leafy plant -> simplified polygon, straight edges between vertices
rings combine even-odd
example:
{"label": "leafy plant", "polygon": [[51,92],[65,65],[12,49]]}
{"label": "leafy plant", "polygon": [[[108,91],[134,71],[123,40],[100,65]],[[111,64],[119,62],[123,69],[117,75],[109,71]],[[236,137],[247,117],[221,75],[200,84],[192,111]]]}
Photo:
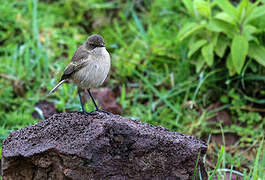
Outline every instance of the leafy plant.
{"label": "leafy plant", "polygon": [[215,63],[215,59],[220,60],[226,60],[226,66],[228,69],[231,76],[237,73],[240,74],[247,59],[252,59],[265,67],[265,48],[262,44],[262,40],[258,37],[265,31],[265,24],[255,23],[258,19],[260,21],[265,20],[265,4],[259,0],[252,4],[249,0],[243,0],[236,6],[235,6],[227,0],[215,0],[211,1],[207,0],[182,0],[188,13],[192,18],[192,22],[185,23],[179,32],[177,38],[180,42],[185,39],[189,39],[188,48],[188,58],[190,58],[196,62],[196,67],[197,73],[202,68],[204,63],[211,67]]}
{"label": "leafy plant", "polygon": [[[0,97],[0,137],[2,141],[10,132],[36,122],[32,117],[34,106],[41,99],[54,103],[58,111],[75,111],[80,109],[76,87],[65,83],[51,96],[47,97],[47,92],[53,88],[77,47],[84,42],[88,35],[98,33],[104,36],[107,48],[111,55],[112,65],[110,77],[104,86],[113,89],[116,95],[120,92],[119,100],[123,108],[123,115],[149,123],[166,127],[172,130],[194,135],[200,138],[207,137],[211,132],[220,134],[220,130],[209,127],[208,119],[221,109],[229,108],[233,119],[231,126],[224,126],[224,132],[236,132],[240,140],[248,143],[252,141],[250,154],[256,153],[256,145],[264,134],[264,118],[260,112],[250,112],[240,108],[244,106],[252,107],[249,102],[264,104],[262,83],[265,79],[263,67],[253,61],[248,61],[243,69],[242,74],[231,78],[227,77],[224,69],[219,67],[201,72],[198,79],[198,74],[194,73],[192,65],[187,59],[195,61],[198,72],[207,63],[214,65],[230,58],[231,68],[236,73],[232,59],[232,55],[228,58],[238,26],[235,19],[218,19],[218,13],[224,12],[229,15],[215,0],[207,1],[199,0],[191,1],[182,1],[188,9],[190,17],[183,17],[183,8],[180,1],[167,1],[157,0],[125,1],[91,0],[81,1],[77,0],[59,1],[41,0],[43,1],[31,0],[24,1],[10,0],[0,4]],[[207,160],[220,161],[212,169],[208,171],[213,178],[224,175],[222,170],[233,172],[237,170],[246,177],[250,177],[247,173],[252,169],[253,174],[257,174],[261,177],[260,173],[264,168],[265,152],[261,151],[259,156],[263,156],[263,161],[255,161],[255,165],[238,154],[249,144],[244,144],[239,148],[235,146],[230,153],[225,145],[222,152],[218,150],[214,151],[208,150],[213,154]],[[248,32],[254,38],[248,41],[248,54],[238,54],[249,60],[254,57],[249,55],[251,44],[258,46],[262,41],[265,24],[265,17],[263,11],[246,24],[257,28],[243,27],[243,36]],[[181,41],[188,42],[194,48],[187,53],[185,44],[177,42],[173,37],[177,37],[181,24],[189,24],[181,37]],[[204,108],[213,103],[220,96],[226,96],[220,101],[225,105],[210,112]],[[253,3],[244,4],[245,11],[256,5],[252,13],[264,5]],[[261,56],[264,50],[254,49],[257,56],[256,60],[262,61]],[[94,110],[93,103],[89,100],[86,104],[86,110]],[[211,21],[216,23],[213,30],[207,27]],[[250,68],[253,72],[244,74],[245,68]],[[243,84],[246,88],[241,92]],[[230,93],[231,88],[237,90]],[[232,5],[232,9],[238,9]],[[237,99],[242,100],[240,104]],[[240,36],[237,41],[241,41]]]}
{"label": "leafy plant", "polygon": [[[230,105],[231,114],[235,123],[231,125],[231,126],[228,130],[238,133],[236,134],[241,138],[241,142],[248,143],[250,143],[255,139],[263,136],[264,132],[263,128],[264,128],[265,124],[264,117],[260,116],[262,115],[257,112],[252,111],[254,110],[246,111],[247,107],[246,102],[243,97],[239,94],[235,92],[237,91],[233,88],[228,92],[227,96],[221,98],[221,101],[225,102],[226,97],[229,102],[230,99],[231,107]],[[255,131],[252,130],[255,129]]]}

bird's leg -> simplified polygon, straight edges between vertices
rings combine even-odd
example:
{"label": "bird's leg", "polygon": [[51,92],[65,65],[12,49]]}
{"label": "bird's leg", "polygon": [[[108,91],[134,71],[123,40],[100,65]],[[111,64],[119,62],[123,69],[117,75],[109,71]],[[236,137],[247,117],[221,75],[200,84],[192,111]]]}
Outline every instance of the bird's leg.
{"label": "bird's leg", "polygon": [[96,111],[98,111],[99,110],[97,105],[91,93],[90,92],[89,88],[88,90],[87,90],[92,100],[95,107],[96,107]]}
{"label": "bird's leg", "polygon": [[90,89],[87,89],[88,92],[96,108],[96,111],[101,112],[108,114],[111,114],[109,112],[102,110],[99,109],[91,93],[90,94]]}
{"label": "bird's leg", "polygon": [[83,113],[86,114],[88,113],[86,112],[84,106],[81,95],[81,91],[82,90],[78,89],[78,93],[81,106],[82,110]]}

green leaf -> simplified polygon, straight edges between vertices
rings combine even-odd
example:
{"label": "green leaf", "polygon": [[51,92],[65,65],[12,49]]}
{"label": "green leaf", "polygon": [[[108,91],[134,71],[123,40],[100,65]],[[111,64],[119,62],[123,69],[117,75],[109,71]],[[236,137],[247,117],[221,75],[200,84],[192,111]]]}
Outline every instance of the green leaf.
{"label": "green leaf", "polygon": [[248,9],[249,0],[241,0],[241,1],[237,8],[238,8],[240,15],[244,9]]}
{"label": "green leaf", "polygon": [[206,26],[208,30],[216,32],[221,32],[225,33],[228,37],[233,38],[237,33],[238,35],[237,31],[237,27],[234,25],[233,25],[221,20],[213,18],[213,20],[212,18],[207,26]]}
{"label": "green leaf", "polygon": [[225,12],[231,16],[234,20],[237,20],[237,11],[235,7],[227,0],[216,0],[217,5]]}
{"label": "green leaf", "polygon": [[215,15],[217,16],[214,16],[215,18],[226,22],[230,24],[235,25],[236,23],[233,19],[233,17],[232,17],[228,14],[225,12],[221,12],[219,13]]}
{"label": "green leaf", "polygon": [[208,66],[212,66],[213,62],[213,44],[211,43],[206,45],[205,45],[201,50],[203,57],[206,62]]}
{"label": "green leaf", "polygon": [[199,73],[204,65],[205,63],[205,61],[204,61],[202,56],[199,56],[197,60],[196,58],[195,68],[196,66],[196,73]]}
{"label": "green leaf", "polygon": [[234,37],[232,42],[231,51],[232,57],[232,61],[237,73],[240,74],[241,71],[243,67],[246,57],[246,56],[248,53],[248,43],[247,38],[241,35],[238,35]]}
{"label": "green leaf", "polygon": [[246,17],[246,23],[253,20],[263,16],[265,15],[265,5],[261,5],[263,6],[259,6],[254,9],[252,13],[250,13],[250,15]]}
{"label": "green leaf", "polygon": [[264,66],[265,66],[265,47],[263,46],[252,43],[249,46],[248,56],[252,58],[258,62],[260,64]]}
{"label": "green leaf", "polygon": [[189,47],[189,49],[188,58],[189,58],[198,50],[205,44],[208,42],[205,40],[200,40],[196,42]]}
{"label": "green leaf", "polygon": [[251,25],[245,25],[243,29],[243,33],[242,31],[243,36],[245,36],[246,37],[248,41],[254,40],[255,38],[252,34],[256,33],[258,31],[256,27]]}
{"label": "green leaf", "polygon": [[223,36],[220,36],[218,39],[217,43],[214,50],[217,55],[221,58],[223,57],[226,49],[229,44],[230,43],[228,39]]}
{"label": "green leaf", "polygon": [[236,74],[235,68],[232,61],[232,57],[231,54],[229,54],[226,59],[226,67],[227,67],[229,71],[229,75],[232,76]]}
{"label": "green leaf", "polygon": [[195,16],[193,6],[192,0],[182,0],[182,2],[190,15],[194,17]]}
{"label": "green leaf", "polygon": [[180,41],[184,40],[186,38],[197,31],[204,27],[204,25],[200,25],[196,23],[192,22],[193,23],[189,23],[184,26],[179,32],[177,36],[177,39]]}
{"label": "green leaf", "polygon": [[193,1],[194,3],[194,8],[198,11],[200,15],[206,17],[206,18],[210,18],[211,15],[210,2],[207,1],[207,2],[203,0],[195,0]]}
{"label": "green leaf", "polygon": [[260,1],[261,0],[257,0],[254,4],[250,3],[249,2],[247,10],[245,16],[245,17],[249,17],[250,15],[257,6],[259,5]]}
{"label": "green leaf", "polygon": [[246,16],[247,11],[249,2],[249,0],[242,0],[237,9],[238,9],[238,15],[240,18],[240,25],[241,23],[244,19]]}
{"label": "green leaf", "polygon": [[220,33],[211,33],[211,39],[210,40],[213,45],[213,47],[215,47],[217,43],[217,41],[219,37]]}

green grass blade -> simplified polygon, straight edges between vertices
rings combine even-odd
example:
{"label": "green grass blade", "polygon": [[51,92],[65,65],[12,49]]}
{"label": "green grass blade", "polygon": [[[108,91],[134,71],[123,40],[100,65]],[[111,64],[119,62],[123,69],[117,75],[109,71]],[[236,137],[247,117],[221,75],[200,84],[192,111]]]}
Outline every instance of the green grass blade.
{"label": "green grass blade", "polygon": [[195,179],[196,171],[197,173],[198,164],[200,157],[201,152],[199,151],[196,161],[196,163],[193,175],[192,179]]}
{"label": "green grass blade", "polygon": [[208,180],[212,180],[214,176],[215,174],[216,176],[217,168],[218,170],[220,166],[223,158],[225,158],[223,156],[224,148],[225,147],[221,146],[221,149],[218,155],[218,159],[215,167],[212,173],[208,179]]}

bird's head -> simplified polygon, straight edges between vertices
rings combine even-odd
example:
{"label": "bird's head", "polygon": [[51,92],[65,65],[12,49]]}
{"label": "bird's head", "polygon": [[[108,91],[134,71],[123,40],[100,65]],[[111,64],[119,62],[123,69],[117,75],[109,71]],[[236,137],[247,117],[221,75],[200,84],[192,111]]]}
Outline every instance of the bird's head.
{"label": "bird's head", "polygon": [[104,41],[103,37],[97,34],[96,34],[89,36],[86,41],[86,47],[88,50],[92,50],[99,47],[105,47],[104,42]]}

